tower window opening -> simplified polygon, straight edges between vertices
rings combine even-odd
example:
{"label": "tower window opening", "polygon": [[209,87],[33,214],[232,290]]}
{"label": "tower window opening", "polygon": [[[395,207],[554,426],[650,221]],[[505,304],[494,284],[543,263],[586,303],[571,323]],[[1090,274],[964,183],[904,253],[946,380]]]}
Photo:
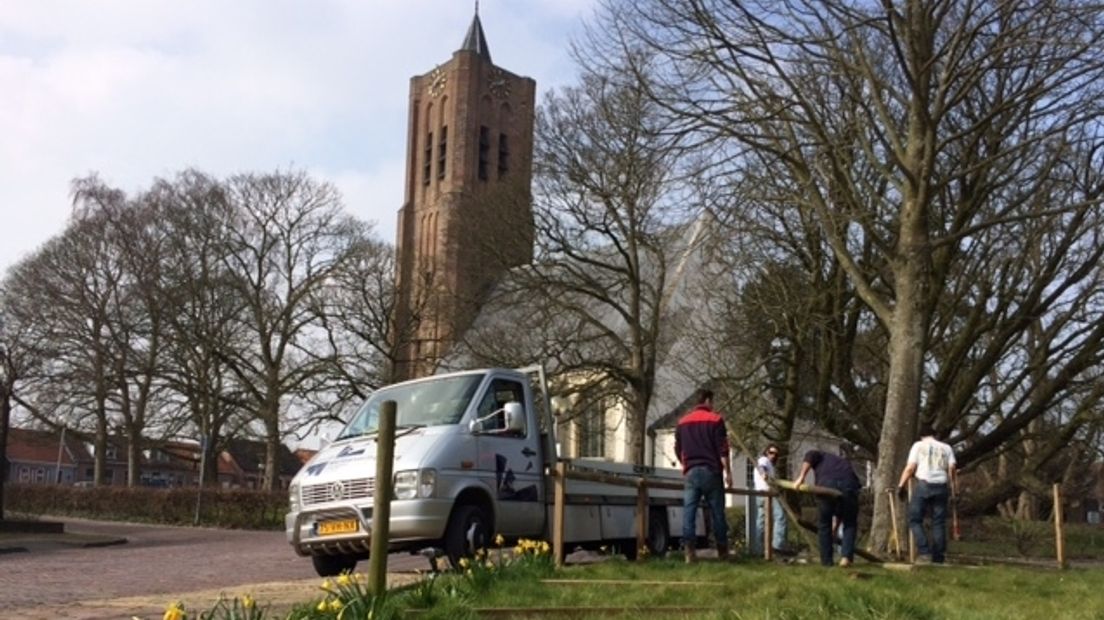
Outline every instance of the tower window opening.
{"label": "tower window opening", "polygon": [[447,126],[442,126],[440,134],[440,139],[438,145],[438,153],[437,176],[438,179],[444,179],[446,174],[446,169],[447,137]]}
{"label": "tower window opening", "polygon": [[478,178],[481,180],[488,180],[489,141],[489,129],[485,126],[481,126],[480,129],[478,150]]}
{"label": "tower window opening", "polygon": [[497,168],[499,177],[504,177],[509,168],[509,155],[508,136],[504,133],[499,133],[498,150],[498,164]]}
{"label": "tower window opening", "polygon": [[433,143],[433,132],[428,132],[426,136],[424,151],[423,174],[423,185],[429,186],[431,180],[432,155]]}

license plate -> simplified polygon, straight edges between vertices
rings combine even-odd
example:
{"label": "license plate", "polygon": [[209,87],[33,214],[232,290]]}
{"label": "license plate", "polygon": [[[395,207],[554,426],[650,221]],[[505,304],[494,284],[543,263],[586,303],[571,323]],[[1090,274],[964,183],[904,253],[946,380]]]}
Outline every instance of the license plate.
{"label": "license plate", "polygon": [[317,524],[317,533],[322,536],[351,533],[359,532],[359,525],[358,521],[354,519],[346,520],[322,521]]}

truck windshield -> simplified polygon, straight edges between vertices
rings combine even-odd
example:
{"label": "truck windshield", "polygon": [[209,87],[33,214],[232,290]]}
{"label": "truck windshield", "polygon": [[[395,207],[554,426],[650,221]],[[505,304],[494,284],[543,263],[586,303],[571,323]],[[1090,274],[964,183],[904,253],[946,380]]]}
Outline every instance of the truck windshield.
{"label": "truck windshield", "polygon": [[372,433],[378,430],[380,406],[384,401],[395,400],[397,405],[396,428],[457,424],[460,420],[484,376],[476,374],[429,380],[408,385],[388,387],[377,391],[368,399],[337,438],[337,440]]}

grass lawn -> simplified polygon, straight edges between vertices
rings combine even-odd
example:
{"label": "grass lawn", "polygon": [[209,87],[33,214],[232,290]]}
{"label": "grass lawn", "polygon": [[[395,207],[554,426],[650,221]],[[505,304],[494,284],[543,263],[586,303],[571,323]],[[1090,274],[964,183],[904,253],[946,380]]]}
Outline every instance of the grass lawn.
{"label": "grass lawn", "polygon": [[[922,567],[906,572],[863,563],[849,569],[773,564],[757,561],[724,564],[708,560],[688,567],[675,559],[652,560],[641,564],[615,560],[587,565],[569,566],[547,578],[572,583],[550,583],[530,575],[503,573],[489,586],[463,597],[444,596],[416,617],[455,619],[481,617],[597,617],[612,616],[650,618],[861,618],[912,619],[959,618],[1029,619],[1104,618],[1104,571],[1037,569],[999,566],[977,567]],[[594,608],[594,613],[525,613],[521,608]],[[438,579],[438,591],[449,592],[453,581],[464,581],[459,575]],[[504,609],[497,613],[479,612]]]}

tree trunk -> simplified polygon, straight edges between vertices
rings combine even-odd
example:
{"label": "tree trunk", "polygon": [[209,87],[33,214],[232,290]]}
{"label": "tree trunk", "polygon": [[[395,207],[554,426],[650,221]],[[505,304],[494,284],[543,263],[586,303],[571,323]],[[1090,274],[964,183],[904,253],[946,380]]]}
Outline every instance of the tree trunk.
{"label": "tree trunk", "polygon": [[209,432],[203,443],[201,458],[204,459],[204,469],[200,482],[200,486],[209,487],[218,487],[218,475],[219,453],[215,447],[219,442],[218,432]]}
{"label": "tree trunk", "polygon": [[[885,411],[878,446],[878,456],[874,479],[874,511],[871,535],[871,547],[876,551],[888,550],[891,530],[889,503],[895,499],[884,491],[895,489],[917,430],[924,356],[929,315],[927,283],[930,273],[931,257],[927,230],[924,188],[920,187],[905,201],[901,213],[900,234],[894,264],[896,302],[889,325],[889,362]],[[918,139],[919,128],[913,128],[912,139]],[[913,153],[913,158],[922,159],[921,153]],[[909,150],[922,150],[922,143]]]}
{"label": "tree trunk", "polygon": [[644,423],[645,413],[638,410],[640,405],[633,405],[628,413],[626,421],[626,429],[629,439],[629,455],[632,463],[646,465],[644,450],[646,445],[645,436],[645,430],[646,426]]}
{"label": "tree trunk", "polygon": [[126,483],[128,487],[134,487],[139,483],[141,451],[141,440],[140,433],[132,428],[128,428],[127,437],[127,479]]}
{"label": "tree trunk", "polygon": [[5,388],[2,394],[0,392],[0,521],[4,520],[4,489],[8,476],[8,469],[6,453],[8,432],[10,421],[11,404],[10,391]]}
{"label": "tree trunk", "polygon": [[904,322],[908,313],[900,311],[909,305],[902,302],[895,317],[895,328],[891,332],[889,345],[890,363],[885,414],[878,445],[878,456],[874,479],[874,515],[871,534],[872,548],[877,551],[888,549],[890,522],[889,501],[896,500],[884,491],[895,488],[917,428],[921,369],[924,335],[917,325]]}
{"label": "tree trunk", "polygon": [[279,479],[278,458],[280,442],[279,424],[277,412],[278,407],[273,407],[273,411],[268,412],[265,418],[266,442],[263,483],[262,481],[262,489],[272,491],[277,489]]}

